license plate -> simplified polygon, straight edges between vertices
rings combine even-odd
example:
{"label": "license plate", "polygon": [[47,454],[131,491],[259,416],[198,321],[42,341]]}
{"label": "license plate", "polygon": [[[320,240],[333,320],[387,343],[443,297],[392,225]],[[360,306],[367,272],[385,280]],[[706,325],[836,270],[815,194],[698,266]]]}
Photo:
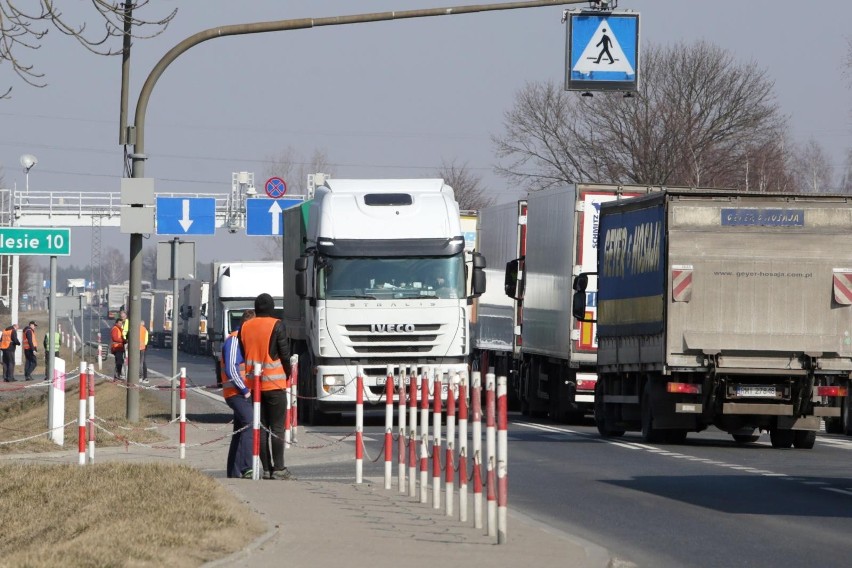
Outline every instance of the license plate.
{"label": "license plate", "polygon": [[738,397],[761,397],[763,398],[768,397],[772,398],[776,397],[776,388],[773,386],[736,386],[736,393]]}

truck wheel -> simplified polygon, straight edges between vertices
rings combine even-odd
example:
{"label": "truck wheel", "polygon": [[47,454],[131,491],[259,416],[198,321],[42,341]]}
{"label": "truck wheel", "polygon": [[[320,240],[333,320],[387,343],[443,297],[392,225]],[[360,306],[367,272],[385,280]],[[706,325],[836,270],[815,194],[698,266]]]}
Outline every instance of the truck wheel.
{"label": "truck wheel", "polygon": [[644,442],[649,443],[658,443],[662,441],[662,431],[658,429],[654,428],[653,415],[650,400],[650,394],[646,391],[643,396],[641,410],[642,418],[641,425],[642,423],[641,435]]}
{"label": "truck wheel", "polygon": [[221,364],[218,358],[215,361],[215,369],[216,385],[218,389],[222,387]]}
{"label": "truck wheel", "polygon": [[594,417],[599,434],[605,438],[624,436],[625,430],[617,430],[609,428],[606,420],[605,407],[603,400],[604,395],[603,382],[599,380],[595,388]]}
{"label": "truck wheel", "polygon": [[794,430],[784,430],[774,429],[770,431],[770,440],[773,448],[788,448],[792,446],[794,441]]}
{"label": "truck wheel", "polygon": [[759,439],[759,434],[731,434],[735,442],[740,445],[757,442]]}
{"label": "truck wheel", "polygon": [[793,446],[798,449],[811,449],[815,446],[816,435],[815,431],[800,431],[793,431]]}

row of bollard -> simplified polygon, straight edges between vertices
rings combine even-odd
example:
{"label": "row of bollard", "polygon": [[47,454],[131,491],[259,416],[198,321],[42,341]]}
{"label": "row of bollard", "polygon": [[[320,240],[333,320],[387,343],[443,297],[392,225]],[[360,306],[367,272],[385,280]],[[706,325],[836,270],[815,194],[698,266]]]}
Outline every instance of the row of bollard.
{"label": "row of bollard", "polygon": [[[446,516],[455,516],[455,464],[458,464],[459,517],[462,522],[467,522],[468,504],[468,392],[466,378],[455,375],[448,386],[446,408],[442,404],[442,382],[437,372],[433,380],[431,436],[429,428],[429,369],[420,378],[420,401],[418,401],[417,375],[408,376],[408,388],[402,379],[396,389],[392,370],[389,366],[385,387],[384,488],[392,489],[394,404],[395,392],[397,396],[397,480],[400,493],[418,498],[416,475],[419,467],[419,502],[426,504],[429,500],[429,443],[431,439],[432,477],[432,508],[441,509],[442,484]],[[505,543],[507,535],[508,457],[506,378],[487,373],[485,383],[486,427],[486,469],[487,535],[497,537],[498,543]],[[472,372],[470,397],[472,418],[473,506],[475,528],[483,528],[482,501],[482,440],[481,373]],[[363,372],[359,369],[357,377],[355,445],[356,459],[356,483],[363,483],[363,410],[364,396]],[[446,438],[442,436],[442,414],[446,409]],[[419,461],[416,449],[419,445]],[[447,448],[442,450],[444,440]],[[418,427],[418,405],[420,418]]]}
{"label": "row of bollard", "polygon": [[[95,365],[81,362],[79,377],[78,449],[78,465],[94,464],[96,434],[95,416]],[[187,380],[185,368],[181,368],[179,385],[180,395],[179,438],[179,453],[180,459],[185,459],[186,455],[186,384]]]}

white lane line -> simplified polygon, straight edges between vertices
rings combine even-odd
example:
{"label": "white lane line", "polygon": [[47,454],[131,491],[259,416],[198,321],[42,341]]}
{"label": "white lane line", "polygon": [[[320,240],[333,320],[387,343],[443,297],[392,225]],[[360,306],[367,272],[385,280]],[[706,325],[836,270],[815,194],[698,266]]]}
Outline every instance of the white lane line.
{"label": "white lane line", "polygon": [[852,496],[852,491],[837,488],[825,487],[821,487],[821,489],[838,493],[849,496]]}

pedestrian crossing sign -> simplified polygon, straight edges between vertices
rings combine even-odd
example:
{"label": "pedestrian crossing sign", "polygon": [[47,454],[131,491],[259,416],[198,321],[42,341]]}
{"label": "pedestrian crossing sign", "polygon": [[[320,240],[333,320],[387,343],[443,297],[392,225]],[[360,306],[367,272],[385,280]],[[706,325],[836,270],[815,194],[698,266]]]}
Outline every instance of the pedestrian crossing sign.
{"label": "pedestrian crossing sign", "polygon": [[634,91],[638,85],[639,59],[639,14],[635,12],[615,13],[611,12],[582,11],[568,13],[567,26],[565,90]]}

